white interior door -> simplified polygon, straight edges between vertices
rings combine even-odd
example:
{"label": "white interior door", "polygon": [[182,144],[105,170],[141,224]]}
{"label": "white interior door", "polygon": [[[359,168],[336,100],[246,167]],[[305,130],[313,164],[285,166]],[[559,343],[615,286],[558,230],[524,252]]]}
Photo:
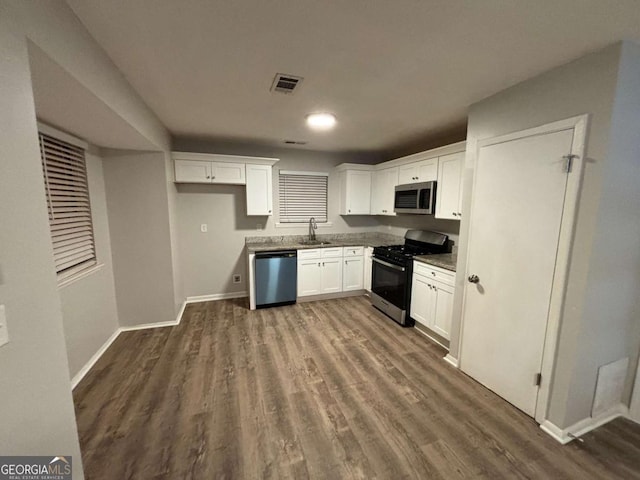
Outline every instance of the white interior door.
{"label": "white interior door", "polygon": [[568,175],[564,156],[571,152],[574,129],[569,129],[481,146],[477,159],[470,225],[469,247],[466,276],[478,275],[478,283],[466,283],[460,363],[462,370],[531,416],[535,415],[538,388],[534,382],[535,375],[540,372],[552,291]]}

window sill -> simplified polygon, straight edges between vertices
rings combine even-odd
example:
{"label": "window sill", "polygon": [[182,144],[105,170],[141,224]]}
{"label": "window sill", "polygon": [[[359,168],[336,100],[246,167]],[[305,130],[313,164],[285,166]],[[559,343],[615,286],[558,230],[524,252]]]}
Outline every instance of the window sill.
{"label": "window sill", "polygon": [[[309,224],[308,222],[300,223],[284,223],[276,222],[275,224],[275,228],[308,228]],[[333,227],[333,223],[331,222],[328,222],[324,223],[317,223],[317,227],[320,228],[324,228]]]}
{"label": "window sill", "polygon": [[105,265],[101,263],[98,263],[62,279],[58,279],[58,289],[62,289],[68,286],[101,270]]}

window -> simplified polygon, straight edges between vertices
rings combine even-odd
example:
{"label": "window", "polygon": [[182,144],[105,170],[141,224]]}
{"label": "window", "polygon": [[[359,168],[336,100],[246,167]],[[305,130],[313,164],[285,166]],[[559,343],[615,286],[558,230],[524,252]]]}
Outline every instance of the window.
{"label": "window", "polygon": [[49,135],[49,128],[43,133],[44,128],[40,125],[39,139],[51,235],[52,239],[55,265],[59,280],[63,280],[83,270],[96,264],[96,258],[90,202],[86,171],[85,148]]}
{"label": "window", "polygon": [[312,216],[319,223],[328,223],[327,205],[328,173],[302,172],[279,170],[279,223],[307,223]]}

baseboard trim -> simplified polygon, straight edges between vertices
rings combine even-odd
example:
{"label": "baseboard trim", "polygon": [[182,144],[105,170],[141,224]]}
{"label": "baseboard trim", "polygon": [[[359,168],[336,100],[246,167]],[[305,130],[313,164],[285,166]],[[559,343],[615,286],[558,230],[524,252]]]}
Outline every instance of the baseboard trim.
{"label": "baseboard trim", "polygon": [[72,379],[71,382],[72,391],[75,388],[116,339],[122,332],[139,330],[153,328],[159,328],[179,325],[187,303],[185,300],[182,305],[175,320],[165,322],[144,324],[140,325],[124,327],[119,327],[90,359]]}
{"label": "baseboard trim", "polygon": [[577,422],[566,429],[562,429],[554,424],[550,420],[546,420],[539,426],[543,431],[548,434],[560,443],[564,445],[581,436],[619,417],[628,417],[628,407],[622,404],[619,404],[595,417],[589,417]]}
{"label": "baseboard trim", "polygon": [[414,326],[415,330],[423,335],[433,342],[444,348],[448,351],[449,350],[449,346],[445,344],[443,340],[436,334],[423,325],[416,321]]}
{"label": "baseboard trim", "polygon": [[243,298],[248,296],[248,292],[245,291],[241,292],[236,292],[216,294],[197,296],[191,296],[186,298],[186,303],[196,303],[210,301],[223,300],[228,299]]}
{"label": "baseboard trim", "polygon": [[117,328],[112,334],[80,370],[71,380],[71,385],[73,391],[76,387],[84,377],[101,357],[116,339],[121,332],[121,328]]}
{"label": "baseboard trim", "polygon": [[449,354],[447,354],[443,359],[443,360],[451,365],[456,368],[459,368],[459,360]]}

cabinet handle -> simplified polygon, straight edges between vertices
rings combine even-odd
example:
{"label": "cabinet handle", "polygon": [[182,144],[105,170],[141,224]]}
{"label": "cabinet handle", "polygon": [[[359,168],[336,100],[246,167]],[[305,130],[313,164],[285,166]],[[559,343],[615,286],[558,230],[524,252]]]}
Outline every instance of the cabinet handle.
{"label": "cabinet handle", "polygon": [[208,179],[212,178],[208,175],[205,177]]}
{"label": "cabinet handle", "polygon": [[451,213],[454,215],[452,216],[457,216],[457,213],[455,212]]}
{"label": "cabinet handle", "polygon": [[322,264],[323,268],[325,265],[325,264],[323,261]]}
{"label": "cabinet handle", "polygon": [[351,209],[349,209],[348,211],[350,214],[351,210]]}
{"label": "cabinet handle", "polygon": [[268,210],[268,213],[271,213],[272,211],[273,210]]}
{"label": "cabinet handle", "polygon": [[318,263],[318,267],[322,266],[321,265],[319,261]]}
{"label": "cabinet handle", "polygon": [[460,212],[458,212],[458,216],[462,216],[462,213]]}
{"label": "cabinet handle", "polygon": [[434,277],[436,274],[435,272],[431,272]]}

